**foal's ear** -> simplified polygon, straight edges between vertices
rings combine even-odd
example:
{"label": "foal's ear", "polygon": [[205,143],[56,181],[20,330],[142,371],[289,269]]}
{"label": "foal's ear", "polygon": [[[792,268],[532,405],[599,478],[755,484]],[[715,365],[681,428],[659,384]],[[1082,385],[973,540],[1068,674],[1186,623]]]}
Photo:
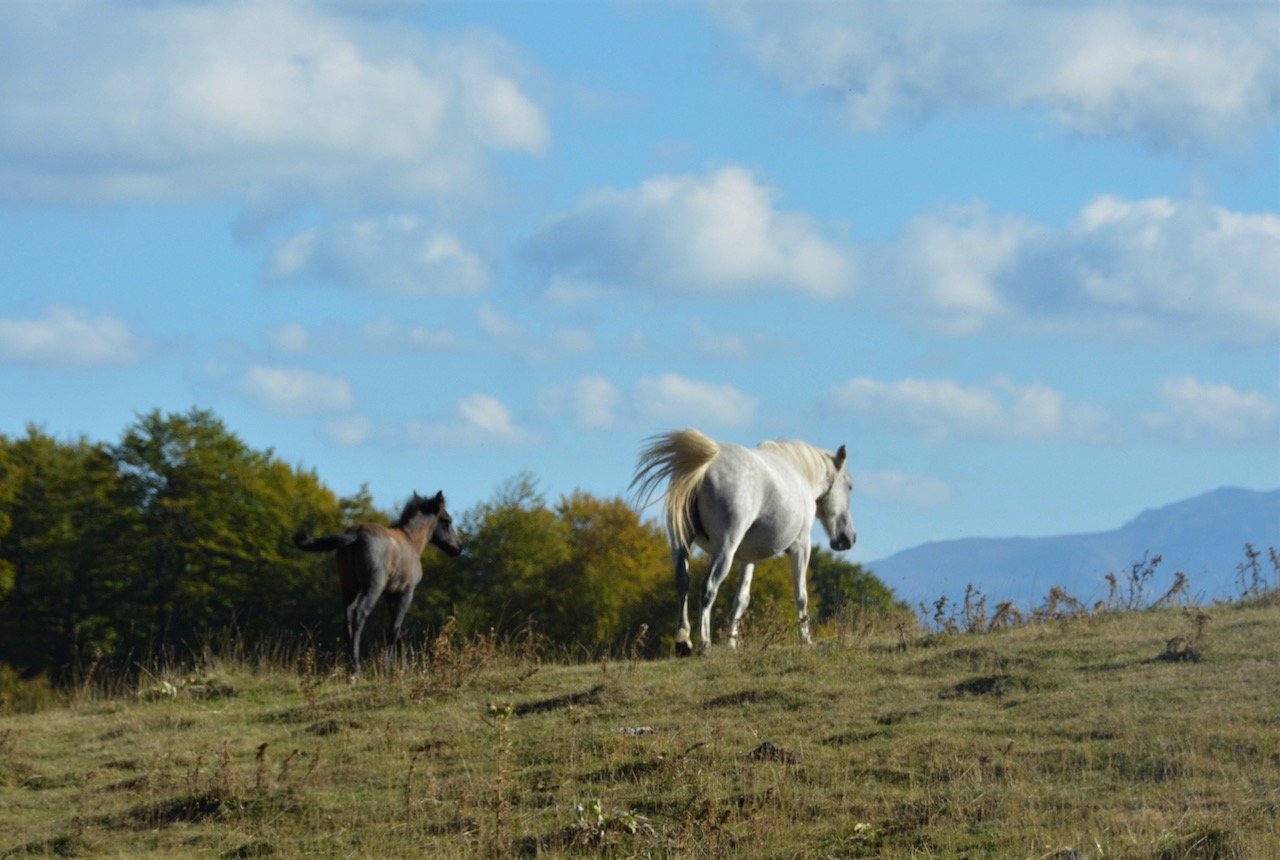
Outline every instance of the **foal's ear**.
{"label": "foal's ear", "polygon": [[433,499],[434,502],[443,507],[445,503],[445,498],[442,490],[437,492],[437,493]]}
{"label": "foal's ear", "polygon": [[835,468],[838,470],[843,467],[847,459],[847,451],[845,445],[841,445],[835,454],[834,461]]}

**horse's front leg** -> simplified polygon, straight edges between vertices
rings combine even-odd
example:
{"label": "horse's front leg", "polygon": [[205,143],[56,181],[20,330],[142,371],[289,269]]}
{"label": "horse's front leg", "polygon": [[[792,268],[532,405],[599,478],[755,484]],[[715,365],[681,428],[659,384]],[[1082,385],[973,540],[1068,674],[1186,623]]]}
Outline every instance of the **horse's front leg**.
{"label": "horse's front leg", "polygon": [[688,610],[688,594],[690,587],[689,560],[689,549],[684,547],[673,547],[672,555],[677,595],[680,606],[680,619],[675,641],[675,651],[677,656],[686,657],[692,655],[691,628]]}
{"label": "horse's front leg", "polygon": [[394,656],[399,653],[403,624],[413,596],[414,591],[411,587],[408,591],[395,594],[387,594],[388,606],[390,613],[390,625],[387,635],[387,646],[385,658],[385,667],[388,671],[392,668]]}
{"label": "horse's front leg", "polygon": [[750,588],[754,567],[754,563],[742,562],[738,589],[734,604],[728,640],[729,648],[736,648],[738,644],[738,635],[740,622],[749,604],[750,598]]}
{"label": "horse's front leg", "polygon": [[811,551],[811,547],[806,537],[791,548],[788,552],[792,568],[793,585],[797,612],[798,633],[801,644],[812,644],[809,626],[809,617],[807,611],[808,602],[806,576]]}

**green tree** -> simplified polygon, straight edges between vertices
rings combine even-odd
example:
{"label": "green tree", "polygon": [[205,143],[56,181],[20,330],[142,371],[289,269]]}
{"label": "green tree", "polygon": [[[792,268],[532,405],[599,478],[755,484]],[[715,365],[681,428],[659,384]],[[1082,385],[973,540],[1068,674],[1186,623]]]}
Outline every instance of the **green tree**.
{"label": "green tree", "polygon": [[112,451],[120,476],[121,507],[131,514],[123,548],[137,572],[134,596],[134,638],[137,643],[194,643],[209,632],[234,627],[244,630],[286,630],[317,623],[321,591],[336,591],[332,574],[318,559],[305,557],[292,547],[289,536],[300,523],[326,530],[342,526],[340,501],[312,473],[295,470],[266,452],[252,450],[209,412],[195,409],[183,414],[141,416]]}
{"label": "green tree", "polygon": [[454,615],[465,632],[482,632],[492,628],[508,634],[532,622],[543,631],[560,615],[564,597],[552,571],[562,571],[570,557],[567,530],[547,504],[533,477],[525,474],[510,480],[490,501],[479,504],[462,516],[463,554],[451,564],[444,563],[446,587],[454,606]]}
{"label": "green tree", "polygon": [[815,618],[820,622],[832,618],[844,607],[850,604],[884,613],[897,609],[906,609],[906,604],[897,600],[892,590],[870,571],[864,569],[861,564],[849,562],[834,554],[815,546],[810,562],[810,582],[811,592],[817,603]]}
{"label": "green tree", "polygon": [[[557,577],[559,586],[568,590],[564,602],[561,635],[595,648],[621,645],[635,636],[641,625],[654,626],[658,615],[665,611],[674,614],[675,608],[668,543],[660,528],[642,522],[634,510],[621,498],[603,500],[579,491],[561,499],[556,512],[568,533],[570,555],[564,571]],[[647,641],[657,643],[657,630]]]}
{"label": "green tree", "polygon": [[5,486],[0,519],[0,557],[5,562],[5,587],[0,590],[0,644],[5,660],[29,672],[48,671],[57,676],[67,676],[84,654],[110,653],[120,640],[109,615],[125,586],[109,549],[118,518],[111,496],[115,485],[115,471],[105,448],[82,439],[64,444],[31,425],[24,438],[0,440],[0,485]]}

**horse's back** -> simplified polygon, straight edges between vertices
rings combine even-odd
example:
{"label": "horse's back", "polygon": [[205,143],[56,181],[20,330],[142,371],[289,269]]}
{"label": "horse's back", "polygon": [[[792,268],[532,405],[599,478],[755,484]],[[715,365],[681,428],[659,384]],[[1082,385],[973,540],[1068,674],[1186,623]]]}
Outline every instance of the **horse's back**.
{"label": "horse's back", "polygon": [[421,577],[421,560],[403,533],[397,529],[372,523],[364,523],[353,527],[357,540],[337,552],[338,567],[345,587],[367,588],[370,582],[377,582],[389,592],[398,593],[415,586]]}
{"label": "horse's back", "polygon": [[745,560],[760,560],[782,553],[801,535],[812,518],[812,512],[803,492],[803,482],[766,452],[737,445],[723,444],[718,458],[708,469],[697,495],[698,519],[703,525],[705,542],[710,546],[726,534],[741,536],[738,555]]}

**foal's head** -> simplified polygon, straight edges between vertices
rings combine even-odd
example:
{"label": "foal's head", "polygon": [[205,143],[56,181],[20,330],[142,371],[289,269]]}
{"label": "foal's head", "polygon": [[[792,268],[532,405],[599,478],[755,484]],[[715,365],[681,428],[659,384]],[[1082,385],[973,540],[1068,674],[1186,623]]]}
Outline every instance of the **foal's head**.
{"label": "foal's head", "polygon": [[410,519],[419,517],[434,518],[434,524],[428,541],[450,557],[457,557],[462,552],[462,542],[453,524],[452,518],[447,510],[443,492],[439,491],[434,497],[421,497],[415,491],[401,519],[406,522]]}
{"label": "foal's head", "polygon": [[817,501],[817,515],[830,540],[831,548],[836,551],[844,551],[850,549],[856,540],[856,532],[853,525],[850,509],[850,494],[852,487],[852,481],[846,469],[847,453],[846,447],[842,445],[832,458],[834,470],[831,484],[827,490]]}

